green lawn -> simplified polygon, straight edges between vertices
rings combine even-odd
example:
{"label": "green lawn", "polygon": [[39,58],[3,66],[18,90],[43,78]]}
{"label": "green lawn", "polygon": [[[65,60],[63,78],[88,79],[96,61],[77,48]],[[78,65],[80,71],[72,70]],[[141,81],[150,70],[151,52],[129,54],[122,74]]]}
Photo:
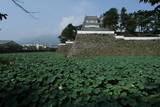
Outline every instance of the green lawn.
{"label": "green lawn", "polygon": [[158,107],[160,103],[160,57],[142,57],[128,57],[124,56],[102,57],[78,58],[67,58],[60,54],[52,53],[20,53],[18,54],[0,54],[0,107],[52,107],[62,106],[67,107],[81,107],[85,106],[92,107],[132,107],[149,107],[153,106]]}

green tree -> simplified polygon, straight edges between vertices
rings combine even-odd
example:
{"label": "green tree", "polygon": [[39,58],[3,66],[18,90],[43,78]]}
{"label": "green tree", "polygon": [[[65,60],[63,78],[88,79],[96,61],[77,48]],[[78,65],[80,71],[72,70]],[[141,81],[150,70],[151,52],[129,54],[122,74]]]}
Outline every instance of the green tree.
{"label": "green tree", "polygon": [[128,19],[126,21],[126,31],[130,33],[134,33],[137,27],[137,24],[135,18],[133,14],[129,14],[128,17]]}
{"label": "green tree", "polygon": [[82,28],[82,24],[78,26],[74,26],[76,27],[76,30],[81,30]]}
{"label": "green tree", "polygon": [[63,43],[64,43],[68,40],[75,40],[76,34],[77,32],[76,27],[71,24],[69,24],[62,32],[60,36],[59,37],[59,38],[62,44]]}
{"label": "green tree", "polygon": [[159,31],[158,30],[160,26],[160,12],[155,10],[149,10],[151,11],[146,10],[144,11],[140,10],[140,11],[134,13],[137,24],[137,25],[139,32],[151,32],[155,33]]}
{"label": "green tree", "polygon": [[[156,18],[155,19],[153,24],[152,22],[153,27],[153,31],[154,33],[158,32],[159,34],[160,30],[159,31],[160,27],[160,0],[138,0],[141,2],[148,3],[154,6],[155,5],[157,5],[156,9],[155,7],[155,12],[154,13],[156,14]],[[157,17],[158,17],[158,18],[157,19]]]}
{"label": "green tree", "polygon": [[153,22],[152,15],[153,17],[152,11],[144,11],[140,10],[140,11],[134,13],[137,23],[137,25],[139,32],[149,32],[151,27],[151,23]]}
{"label": "green tree", "polygon": [[0,13],[0,18],[1,22],[3,19],[7,19],[7,14],[4,14]]}
{"label": "green tree", "polygon": [[[158,4],[160,4],[160,0],[140,0],[140,2],[148,3],[152,5],[152,6]],[[159,5],[154,9],[160,11],[160,5]]]}
{"label": "green tree", "polygon": [[157,10],[153,11],[154,15],[153,13],[153,20],[152,23],[153,21],[152,26],[153,31],[151,32],[156,33],[160,33],[160,11],[155,11]]}
{"label": "green tree", "polygon": [[124,6],[121,10],[120,19],[120,27],[121,31],[124,30],[125,30],[126,22],[127,18],[127,14],[126,11],[127,11],[125,7]]}
{"label": "green tree", "polygon": [[118,12],[116,8],[112,8],[104,14],[103,23],[103,27],[108,27],[114,30],[116,30],[119,18],[119,16]]}
{"label": "green tree", "polygon": [[[33,17],[35,17],[31,14],[36,13],[38,12],[31,12],[24,8],[22,5],[23,2],[22,2],[18,0],[11,0],[12,2],[26,13]],[[1,22],[3,19],[7,19],[7,16],[9,15],[0,13],[0,18]]]}
{"label": "green tree", "polygon": [[160,3],[160,0],[140,0],[140,2],[151,3],[149,4],[154,5]]}
{"label": "green tree", "polygon": [[10,42],[5,44],[0,44],[0,53],[11,52],[17,52],[22,51],[22,46],[14,42]]}

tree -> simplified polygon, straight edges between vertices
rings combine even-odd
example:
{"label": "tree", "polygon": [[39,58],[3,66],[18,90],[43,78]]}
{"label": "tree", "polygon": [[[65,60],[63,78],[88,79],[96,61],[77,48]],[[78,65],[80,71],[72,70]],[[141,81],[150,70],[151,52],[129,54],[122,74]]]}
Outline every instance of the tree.
{"label": "tree", "polygon": [[[159,22],[160,18],[160,5],[158,5],[155,9],[155,13],[156,13],[158,17],[158,21],[156,20],[157,21],[153,24],[155,25],[153,29],[154,32],[160,32],[159,28],[160,30],[160,20]],[[155,5],[160,4],[160,0],[140,0],[140,2],[143,2],[148,3],[152,5]]]}
{"label": "tree", "polygon": [[38,13],[36,12],[31,12],[26,9],[21,5],[23,3],[21,1],[17,0],[11,0],[14,4],[24,11],[24,12],[28,14],[32,17],[35,18],[32,14],[34,13]]}
{"label": "tree", "polygon": [[136,29],[137,25],[136,27],[136,21],[134,19],[130,19],[126,21],[126,31],[130,33],[134,33]]}
{"label": "tree", "polygon": [[13,52],[17,52],[22,51],[22,46],[16,43],[11,41],[11,42],[4,44],[0,44],[0,53]]}
{"label": "tree", "polygon": [[[140,2],[148,3],[152,5],[152,6],[160,3],[160,0],[140,0]],[[154,9],[160,11],[160,5],[159,5]]]}
{"label": "tree", "polygon": [[76,27],[76,30],[81,30],[82,28],[82,24],[78,26],[74,26]]}
{"label": "tree", "polygon": [[160,12],[155,10],[148,10],[150,11],[146,10],[144,11],[140,10],[140,11],[134,13],[137,23],[137,26],[139,30],[139,32],[151,32],[155,33],[160,31],[157,30],[160,28]]}
{"label": "tree", "polygon": [[7,19],[7,16],[9,15],[0,13],[0,18],[1,22],[3,19]]}
{"label": "tree", "polygon": [[152,32],[155,33],[160,33],[160,11],[155,11],[157,10],[153,11],[153,16],[152,14],[153,19],[152,24],[152,30],[153,28]]}
{"label": "tree", "polygon": [[135,18],[133,14],[129,14],[127,17],[129,18],[127,19],[125,25],[126,23],[126,31],[130,33],[134,33],[137,27],[137,24]]}
{"label": "tree", "polygon": [[76,27],[71,24],[69,24],[62,32],[60,36],[59,37],[59,38],[62,44],[63,43],[64,43],[68,40],[75,40],[76,35],[77,31]]}
{"label": "tree", "polygon": [[151,28],[151,23],[153,22],[152,15],[153,17],[152,11],[144,11],[140,10],[136,12],[134,12],[135,18],[137,22],[137,25],[139,32],[149,32]]}
{"label": "tree", "polygon": [[[29,14],[32,18],[36,18],[31,14],[36,13],[38,12],[31,12],[24,8],[21,4],[22,2],[18,0],[11,0],[15,5],[22,9],[25,13]],[[0,21],[4,20],[2,19],[7,19],[7,16],[9,15],[0,13]],[[1,32],[1,28],[0,30]]]}
{"label": "tree", "polygon": [[[0,21],[4,20],[2,19],[7,19],[7,16],[9,15],[0,13]],[[1,28],[0,30],[1,32]]]}
{"label": "tree", "polygon": [[116,8],[112,8],[104,14],[103,23],[103,27],[108,27],[114,30],[116,30],[119,18],[119,16],[118,12]]}
{"label": "tree", "polygon": [[120,19],[120,27],[121,31],[124,30],[125,30],[126,22],[127,18],[127,14],[126,11],[127,11],[125,7],[124,6],[121,10]]}
{"label": "tree", "polygon": [[[21,1],[17,0],[11,0],[12,2],[26,13],[33,17],[34,19],[35,17],[31,14],[36,13],[38,12],[31,12],[26,9],[21,5],[23,3]],[[0,13],[0,18],[1,22],[3,19],[7,19],[7,16],[9,15]]]}
{"label": "tree", "polygon": [[149,4],[154,5],[160,3],[160,1],[158,0],[140,0],[140,2],[151,3]]}

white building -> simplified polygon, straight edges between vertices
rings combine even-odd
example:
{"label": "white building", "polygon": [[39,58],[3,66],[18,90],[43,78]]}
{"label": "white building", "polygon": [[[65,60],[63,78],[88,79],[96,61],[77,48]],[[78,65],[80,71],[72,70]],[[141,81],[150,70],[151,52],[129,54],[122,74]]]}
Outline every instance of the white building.
{"label": "white building", "polygon": [[77,31],[78,34],[114,34],[114,31],[113,31],[108,28],[102,28],[101,26],[102,22],[101,24],[101,19],[100,19],[96,16],[86,16],[83,23],[82,28],[82,29]]}
{"label": "white building", "polygon": [[38,50],[41,48],[47,48],[47,46],[37,43],[35,44],[25,44],[21,45],[26,48],[24,49],[27,49],[27,47],[34,47]]}
{"label": "white building", "polygon": [[100,28],[100,24],[97,16],[86,16],[84,20],[83,27],[82,25],[82,30],[85,30],[87,28]]}

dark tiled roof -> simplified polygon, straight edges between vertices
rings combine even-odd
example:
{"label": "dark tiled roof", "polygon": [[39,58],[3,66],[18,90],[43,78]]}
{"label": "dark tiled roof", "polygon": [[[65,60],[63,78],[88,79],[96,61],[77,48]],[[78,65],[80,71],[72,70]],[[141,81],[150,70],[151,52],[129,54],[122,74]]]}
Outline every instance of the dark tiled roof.
{"label": "dark tiled roof", "polygon": [[100,25],[100,23],[83,23],[86,25]]}
{"label": "dark tiled roof", "polygon": [[107,28],[85,28],[81,30],[85,31],[113,31],[111,29]]}
{"label": "dark tiled roof", "polygon": [[85,20],[98,20],[98,17],[96,16],[87,16],[86,15]]}

